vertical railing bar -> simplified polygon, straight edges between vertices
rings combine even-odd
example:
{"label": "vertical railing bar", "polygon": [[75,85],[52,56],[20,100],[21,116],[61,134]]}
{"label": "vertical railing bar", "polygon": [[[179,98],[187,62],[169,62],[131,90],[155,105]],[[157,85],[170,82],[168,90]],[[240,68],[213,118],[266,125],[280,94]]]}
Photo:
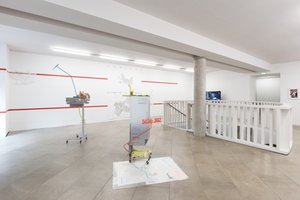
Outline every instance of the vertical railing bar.
{"label": "vertical railing bar", "polygon": [[243,142],[244,140],[244,134],[245,120],[245,107],[241,106],[240,109],[241,109],[240,112],[241,116],[240,117],[240,138]]}
{"label": "vertical railing bar", "polygon": [[269,109],[269,121],[270,119],[269,126],[269,147],[272,148],[273,148],[273,121],[274,111],[271,107],[271,109]]}
{"label": "vertical railing bar", "polygon": [[227,125],[226,121],[227,119],[227,107],[225,104],[223,107],[223,136],[226,137],[227,137],[227,127],[226,129]]}
{"label": "vertical railing bar", "polygon": [[246,114],[247,118],[247,127],[246,136],[247,142],[250,142],[251,132],[250,133],[251,127],[250,128],[251,122],[251,120],[250,122],[251,118],[252,107],[251,109],[251,107],[247,107],[247,111],[246,109],[247,113],[247,116]]}
{"label": "vertical railing bar", "polygon": [[266,112],[264,107],[263,109],[262,107],[261,112],[261,145],[265,146],[265,123],[266,117],[265,112]]}
{"label": "vertical railing bar", "polygon": [[256,108],[258,107],[254,108],[254,118],[253,133],[253,141],[256,145],[258,142],[257,138],[258,136],[258,113],[259,115],[258,110],[258,108]]}
{"label": "vertical railing bar", "polygon": [[221,133],[221,105],[217,105],[217,109],[218,107],[217,112],[218,119],[217,122],[218,124],[217,129],[218,131],[217,132],[220,137]]}

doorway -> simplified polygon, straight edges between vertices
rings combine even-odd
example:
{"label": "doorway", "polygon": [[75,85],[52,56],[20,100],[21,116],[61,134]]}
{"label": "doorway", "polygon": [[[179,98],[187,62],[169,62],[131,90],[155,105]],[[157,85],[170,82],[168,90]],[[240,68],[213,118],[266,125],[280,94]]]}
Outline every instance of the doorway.
{"label": "doorway", "polygon": [[256,101],[263,101],[276,102],[280,102],[280,74],[273,74],[271,75],[265,75],[257,76],[255,81]]}

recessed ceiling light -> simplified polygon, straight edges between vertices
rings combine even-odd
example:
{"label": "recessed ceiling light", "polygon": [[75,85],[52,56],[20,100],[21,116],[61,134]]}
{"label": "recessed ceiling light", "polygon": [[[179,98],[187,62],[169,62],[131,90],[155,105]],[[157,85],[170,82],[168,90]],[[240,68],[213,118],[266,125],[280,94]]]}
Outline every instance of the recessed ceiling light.
{"label": "recessed ceiling light", "polygon": [[170,69],[179,70],[181,67],[174,65],[163,65],[163,68]]}
{"label": "recessed ceiling light", "polygon": [[259,74],[263,75],[267,74],[267,72],[262,72]]}
{"label": "recessed ceiling light", "polygon": [[86,56],[91,56],[92,54],[91,52],[83,50],[78,49],[74,49],[62,47],[53,47],[50,49],[56,52],[59,52],[64,53],[77,55]]}
{"label": "recessed ceiling light", "polygon": [[107,54],[101,54],[99,57],[103,59],[113,60],[118,61],[125,62],[129,61],[129,58],[124,57],[120,56],[118,56]]}
{"label": "recessed ceiling light", "polygon": [[157,63],[151,61],[143,60],[135,60],[134,63],[143,65],[152,66],[157,66]]}

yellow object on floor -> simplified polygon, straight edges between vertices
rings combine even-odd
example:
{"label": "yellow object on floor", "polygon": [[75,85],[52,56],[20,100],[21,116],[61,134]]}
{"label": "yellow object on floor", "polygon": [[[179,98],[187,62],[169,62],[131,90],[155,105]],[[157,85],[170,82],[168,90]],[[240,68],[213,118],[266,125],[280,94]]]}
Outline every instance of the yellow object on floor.
{"label": "yellow object on floor", "polygon": [[135,150],[135,149],[131,151],[130,154],[130,162],[135,160],[138,159],[142,159],[146,158],[149,159],[145,162],[148,164],[150,159],[151,159],[151,154],[152,154],[151,150]]}

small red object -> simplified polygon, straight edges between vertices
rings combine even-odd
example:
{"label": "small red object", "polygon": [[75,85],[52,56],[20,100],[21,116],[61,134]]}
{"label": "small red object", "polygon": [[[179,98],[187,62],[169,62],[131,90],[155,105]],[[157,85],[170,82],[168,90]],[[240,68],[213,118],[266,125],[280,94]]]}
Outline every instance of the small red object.
{"label": "small red object", "polygon": [[154,123],[160,123],[161,122],[161,118],[155,118],[154,121]]}
{"label": "small red object", "polygon": [[142,120],[142,124],[147,124],[160,123],[161,122],[161,118],[156,118],[152,119],[144,119]]}

